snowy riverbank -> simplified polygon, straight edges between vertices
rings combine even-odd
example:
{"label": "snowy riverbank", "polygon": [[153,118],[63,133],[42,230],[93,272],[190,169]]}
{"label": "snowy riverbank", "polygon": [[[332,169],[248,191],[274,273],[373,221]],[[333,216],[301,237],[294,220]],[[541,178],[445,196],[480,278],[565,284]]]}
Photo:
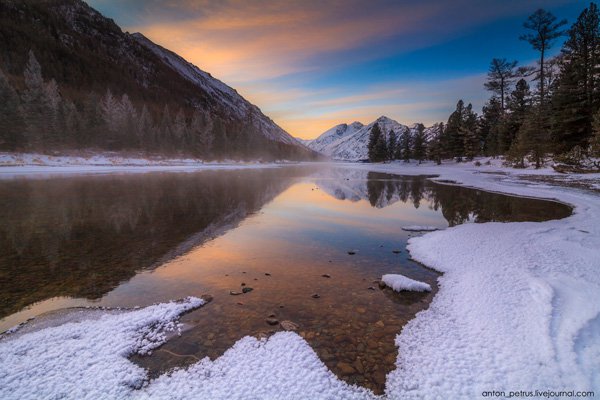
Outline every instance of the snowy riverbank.
{"label": "snowy riverbank", "polygon": [[91,153],[87,155],[51,155],[32,153],[0,153],[0,179],[21,176],[67,174],[100,174],[122,172],[132,173],[141,172],[161,172],[195,171],[202,169],[232,169],[255,168],[265,168],[296,163],[287,161],[267,162],[256,161],[248,162],[228,160],[206,162],[200,159],[186,158],[151,157],[140,155],[125,155],[121,153]]}
{"label": "snowy riverbank", "polygon": [[[386,394],[388,398],[439,398],[464,399],[481,398],[484,391],[533,391],[537,390],[570,391],[600,390],[600,265],[597,260],[600,243],[600,195],[594,191],[600,181],[600,175],[564,176],[549,170],[513,170],[494,165],[477,167],[472,164],[422,165],[396,163],[392,164],[338,164],[344,167],[410,175],[440,175],[437,179],[493,191],[560,200],[575,206],[574,214],[566,219],[536,223],[501,223],[467,224],[411,238],[408,248],[413,258],[445,274],[439,278],[439,290],[429,309],[418,314],[397,337],[399,352],[396,370],[387,375]],[[10,399],[34,393],[40,397],[58,397],[77,376],[77,392],[68,394],[72,398],[105,398],[316,399],[363,399],[376,397],[365,389],[350,386],[336,378],[321,362],[305,340],[291,332],[277,333],[266,341],[245,337],[215,361],[205,360],[148,382],[125,356],[145,346],[137,345],[156,331],[156,320],[148,317],[161,307],[130,311],[129,318],[112,315],[90,323],[52,328],[0,341],[0,397]],[[50,351],[60,356],[54,368],[49,370],[38,356]],[[116,334],[93,337],[97,350],[90,350],[85,339],[91,329]],[[185,309],[165,305],[171,311],[159,319],[163,327]],[[576,189],[564,185],[574,183],[587,189]]]}

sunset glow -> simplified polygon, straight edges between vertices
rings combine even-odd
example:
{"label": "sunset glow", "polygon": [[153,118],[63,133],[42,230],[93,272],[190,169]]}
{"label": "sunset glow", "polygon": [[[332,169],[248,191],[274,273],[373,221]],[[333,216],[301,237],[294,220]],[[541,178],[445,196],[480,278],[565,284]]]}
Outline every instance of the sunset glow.
{"label": "sunset glow", "polygon": [[182,0],[159,1],[117,0],[90,0],[90,4],[131,32],[139,31],[157,43],[176,52],[234,88],[294,136],[311,139],[338,123],[357,121],[368,123],[383,114],[406,124],[421,122],[428,124],[445,120],[460,96],[480,109],[488,95],[482,86],[490,59],[510,55],[521,60],[534,61],[535,53],[513,33],[520,30],[524,18],[538,7],[543,7],[573,20],[579,11],[581,2],[572,0],[522,1],[499,2],[464,0],[448,3],[436,1],[395,1],[273,2],[232,0],[219,2]]}

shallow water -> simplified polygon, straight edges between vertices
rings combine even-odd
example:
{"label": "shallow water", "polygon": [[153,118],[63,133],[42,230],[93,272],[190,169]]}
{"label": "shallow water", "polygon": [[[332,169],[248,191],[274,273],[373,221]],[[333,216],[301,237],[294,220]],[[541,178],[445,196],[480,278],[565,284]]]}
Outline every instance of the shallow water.
{"label": "shallow water", "polygon": [[[401,230],[405,225],[429,225],[441,228],[467,222],[504,221],[538,221],[569,216],[571,209],[559,203],[497,194],[432,182],[423,177],[405,177],[340,168],[290,167],[276,169],[131,175],[86,176],[31,180],[21,179],[0,182],[0,318],[0,331],[48,310],[87,305],[132,307],[193,295],[212,294],[212,303],[181,318],[188,328],[181,337],[175,337],[150,357],[134,357],[134,361],[149,369],[151,377],[177,366],[184,366],[207,356],[214,359],[245,335],[264,336],[283,328],[266,322],[270,315],[279,322],[292,321],[328,367],[345,380],[382,392],[386,374],[395,367],[396,351],[394,339],[406,322],[427,307],[437,290],[437,273],[411,261],[405,249],[407,238],[419,234]],[[399,273],[432,284],[433,293],[396,293],[379,287],[376,282],[384,273]],[[251,292],[232,296],[230,291],[241,292],[244,287],[254,288]]]}

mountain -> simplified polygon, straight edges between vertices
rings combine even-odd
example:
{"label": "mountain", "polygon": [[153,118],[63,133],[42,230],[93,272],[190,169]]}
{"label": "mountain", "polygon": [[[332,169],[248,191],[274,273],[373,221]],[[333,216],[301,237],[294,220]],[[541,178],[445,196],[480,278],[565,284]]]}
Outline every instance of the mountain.
{"label": "mountain", "polygon": [[[22,137],[12,139],[12,147],[81,147],[83,143],[75,142],[87,136],[85,144],[95,147],[114,149],[143,147],[150,141],[156,142],[145,150],[155,151],[186,152],[197,148],[205,153],[208,145],[220,156],[288,158],[310,158],[315,154],[286,132],[233,89],[174,53],[154,43],[140,33],[130,34],[121,30],[113,20],[105,17],[81,0],[0,0],[0,88],[4,77],[21,97],[29,88],[23,74],[26,65],[31,65],[30,49],[41,68],[45,85],[54,80],[65,109],[74,109],[81,121],[91,100],[98,109],[115,100],[115,109],[128,107],[136,118],[141,118],[142,110],[146,106],[152,120],[153,133],[137,132],[138,138],[131,132],[114,132],[111,138],[98,127],[80,126],[77,139],[53,136],[54,143],[47,143],[46,132],[36,133],[29,116],[24,115],[20,125],[25,126]],[[113,126],[105,114],[85,117],[89,119],[96,118],[105,123],[104,131]],[[181,126],[190,130],[196,112],[196,132],[181,133]],[[57,136],[67,129],[57,130]],[[0,135],[0,150],[4,140]],[[8,142],[4,137],[5,150]],[[182,115],[176,122],[178,112]],[[203,135],[211,137],[193,137]]]}
{"label": "mountain", "polygon": [[[373,126],[377,123],[387,139],[392,131],[397,138],[408,129],[412,135],[415,135],[417,130],[417,123],[409,127],[385,116],[381,116],[376,120],[365,126],[359,122],[355,122],[349,125],[345,124],[338,125],[328,130],[317,138],[307,143],[308,147],[318,152],[335,160],[354,161],[368,160],[368,145],[370,133]],[[425,128],[425,135],[428,139],[433,133],[434,127]]]}
{"label": "mountain", "polygon": [[309,141],[305,141],[305,144],[310,148],[324,155],[331,156],[333,152],[333,145],[334,145],[344,138],[354,134],[359,130],[365,126],[359,122],[354,122],[350,124],[340,124],[326,131],[317,138]]}

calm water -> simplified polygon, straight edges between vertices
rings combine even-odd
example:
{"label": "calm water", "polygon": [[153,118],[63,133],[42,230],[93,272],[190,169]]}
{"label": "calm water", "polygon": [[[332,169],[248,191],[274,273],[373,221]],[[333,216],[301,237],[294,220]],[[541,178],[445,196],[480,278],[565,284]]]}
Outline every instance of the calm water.
{"label": "calm water", "polygon": [[[134,361],[148,369],[152,377],[175,366],[185,366],[207,356],[214,359],[245,335],[263,336],[282,329],[279,324],[271,325],[265,320],[292,321],[330,369],[348,382],[360,384],[380,393],[396,359],[395,336],[417,312],[427,307],[437,290],[437,273],[411,261],[404,247],[411,234],[400,229],[407,225],[430,225],[442,228],[468,222],[503,221],[540,221],[570,215],[570,208],[560,203],[508,196],[430,182],[425,177],[405,177],[340,168],[288,167],[279,169],[70,177],[46,179],[17,179],[0,181],[0,319],[0,332],[42,312],[76,306],[141,306],[188,296],[213,295],[212,303],[181,318],[189,329],[148,357],[134,357]],[[432,284],[433,293],[395,293],[387,289],[381,290],[375,281],[386,273],[399,273]],[[252,292],[231,296],[230,291],[241,292],[243,287],[252,287]]]}

